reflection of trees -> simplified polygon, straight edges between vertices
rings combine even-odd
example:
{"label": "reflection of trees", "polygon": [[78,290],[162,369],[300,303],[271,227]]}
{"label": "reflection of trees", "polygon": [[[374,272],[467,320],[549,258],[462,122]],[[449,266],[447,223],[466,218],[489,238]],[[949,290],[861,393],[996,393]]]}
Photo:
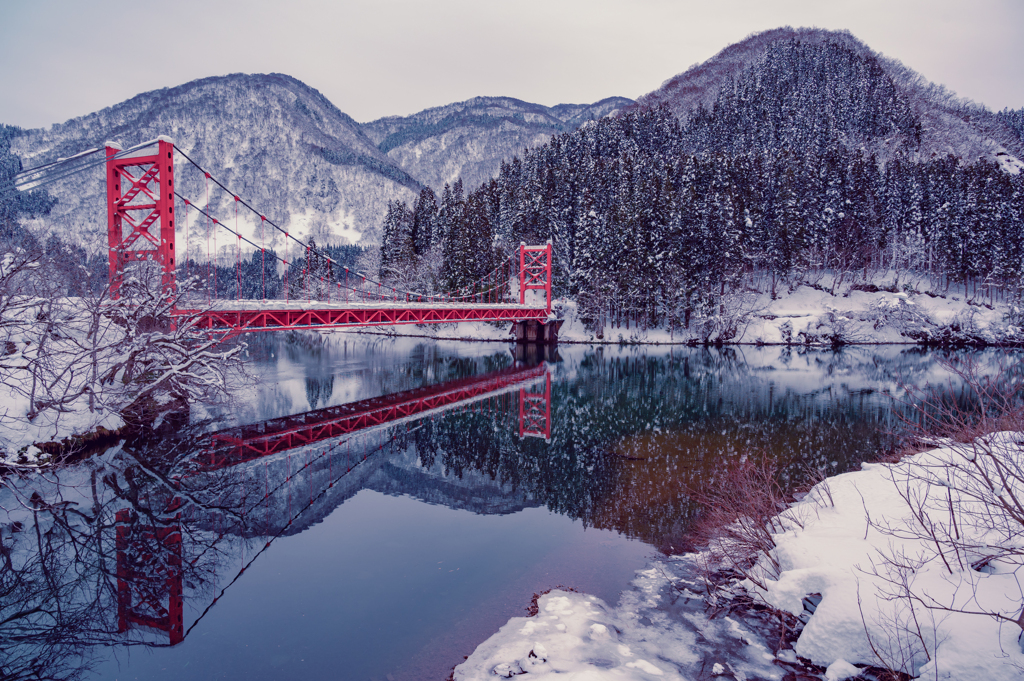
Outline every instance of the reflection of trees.
{"label": "reflection of trees", "polygon": [[512,356],[502,347],[491,354],[477,357],[460,357],[450,348],[439,347],[436,343],[419,343],[410,349],[404,344],[398,344],[395,338],[364,336],[354,339],[348,334],[317,335],[308,333],[281,332],[250,335],[246,340],[248,356],[258,362],[271,362],[276,356],[284,356],[293,364],[300,365],[304,373],[306,393],[311,409],[326,406],[334,388],[334,378],[339,364],[345,365],[345,374],[358,379],[361,392],[367,396],[382,395],[479,375],[506,368],[513,364]]}
{"label": "reflection of trees", "polygon": [[334,374],[320,377],[306,377],[305,381],[307,401],[311,409],[316,409],[319,404],[326,405],[333,392],[334,382]]}
{"label": "reflection of trees", "polygon": [[847,471],[890,445],[896,421],[888,396],[847,384],[847,376],[858,376],[861,383],[894,383],[904,376],[924,377],[932,368],[932,357],[911,349],[888,359],[864,351],[799,353],[814,375],[814,385],[788,387],[767,367],[751,367],[738,349],[684,349],[666,356],[618,356],[606,359],[600,350],[587,354],[569,373],[570,379],[553,382],[551,443],[517,437],[514,408],[490,413],[450,413],[416,433],[416,446],[424,466],[439,462],[456,477],[471,468],[517,487],[551,509],[598,527],[614,529],[663,547],[679,549],[687,527],[699,509],[690,500],[686,490],[707,486],[720,473],[726,460],[758,451],[776,459],[783,485],[791,487],[803,480],[809,467],[831,473]]}
{"label": "reflection of trees", "polygon": [[211,514],[230,515],[237,512],[218,503],[228,493],[229,479],[181,483],[185,449],[170,445],[168,457],[158,461],[128,445],[115,454],[41,475],[4,480],[0,493],[9,524],[3,526],[0,583],[0,678],[81,678],[93,666],[94,647],[103,644],[164,646],[180,641],[180,624],[175,635],[170,621],[172,592],[185,585],[197,594],[212,589],[217,566],[229,548],[222,544],[223,535],[203,530],[198,520]]}
{"label": "reflection of trees", "polygon": [[[788,374],[746,361],[741,348],[679,350],[663,356],[623,355],[608,357],[599,350],[553,368],[550,441],[518,437],[518,393],[511,390],[422,421],[406,435],[404,425],[385,435],[361,436],[363,450],[347,442],[217,469],[212,451],[196,450],[191,432],[177,433],[171,440],[130,442],[118,450],[45,474],[9,478],[0,484],[0,505],[8,517],[0,532],[0,678],[79,678],[91,667],[96,645],[171,645],[175,588],[186,592],[185,603],[212,603],[230,562],[234,571],[240,552],[250,558],[267,545],[266,539],[302,531],[361,488],[374,468],[358,469],[365,453],[389,442],[401,453],[412,440],[423,468],[441,465],[453,483],[472,470],[513,487],[525,498],[593,526],[613,529],[665,548],[676,548],[697,511],[686,490],[713,482],[724,460],[755,450],[774,456],[785,484],[798,480],[806,465],[837,472],[851,468],[887,443],[886,433],[894,419],[888,398],[862,386],[930,376],[933,356],[911,349],[886,359],[867,351],[807,353],[795,350],[779,362],[806,363],[813,383],[787,385]],[[458,359],[422,345],[417,360],[388,375],[385,346],[379,363],[367,362],[366,376],[383,393],[473,376],[509,366],[508,354]],[[415,486],[429,483],[412,468],[389,492],[416,494]],[[472,494],[488,494],[487,486],[474,485]]]}
{"label": "reflection of trees", "polygon": [[[78,508],[78,504],[44,502],[37,494],[27,498],[4,498],[5,506],[14,503],[20,506],[22,519],[3,527],[2,549],[3,567],[0,573],[0,675],[4,678],[79,678],[89,666],[89,641],[112,635],[109,618],[105,617],[116,597],[108,578],[113,565],[112,557],[96,542],[97,533],[81,533],[81,526],[103,527],[103,519],[95,506]],[[80,552],[94,553],[98,560],[86,571],[67,557]]]}

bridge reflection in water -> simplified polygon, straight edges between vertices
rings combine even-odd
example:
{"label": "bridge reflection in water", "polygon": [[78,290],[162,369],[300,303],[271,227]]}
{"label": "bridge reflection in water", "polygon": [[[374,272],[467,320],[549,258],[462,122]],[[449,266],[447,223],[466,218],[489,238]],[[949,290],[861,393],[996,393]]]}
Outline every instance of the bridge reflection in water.
{"label": "bridge reflection in water", "polygon": [[195,561],[183,565],[182,526],[213,533],[215,543],[230,534],[246,537],[265,536],[268,541],[241,567],[235,579],[278,537],[289,532],[303,516],[324,517],[319,513],[308,513],[326,499],[330,491],[377,454],[401,446],[420,421],[454,409],[501,415],[518,414],[518,436],[550,439],[551,376],[545,363],[532,366],[519,365],[490,373],[215,432],[204,437],[196,453],[177,462],[172,473],[161,477],[174,482],[169,490],[148,498],[170,497],[163,509],[121,509],[116,512],[116,579],[118,632],[125,633],[132,626],[165,633],[170,646],[181,642],[202,616],[185,629],[183,620],[184,576]]}

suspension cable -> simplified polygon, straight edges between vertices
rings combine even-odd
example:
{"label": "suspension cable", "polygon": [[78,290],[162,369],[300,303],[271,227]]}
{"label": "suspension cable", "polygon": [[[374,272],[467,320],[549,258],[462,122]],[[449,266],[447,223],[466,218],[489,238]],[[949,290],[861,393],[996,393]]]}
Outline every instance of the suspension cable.
{"label": "suspension cable", "polygon": [[[192,165],[202,172],[220,188],[234,197],[246,208],[260,217],[285,236],[286,242],[290,239],[297,246],[309,250],[309,245],[288,232],[258,211],[249,202],[241,198],[191,158],[175,144],[174,148]],[[493,271],[460,289],[456,293],[467,292],[463,295],[441,295],[442,299],[449,302],[469,299],[481,293],[472,289],[487,279]],[[411,297],[421,298],[425,297],[429,298],[436,297],[426,293],[394,288],[395,296],[399,293]],[[340,267],[345,267],[329,256],[324,254],[323,258],[332,265]],[[378,284],[383,287],[382,283],[361,274],[364,279],[372,284]],[[498,271],[504,265],[504,261],[501,265],[493,270]],[[306,268],[308,269],[309,261],[307,257]],[[509,256],[510,260],[514,256]]]}

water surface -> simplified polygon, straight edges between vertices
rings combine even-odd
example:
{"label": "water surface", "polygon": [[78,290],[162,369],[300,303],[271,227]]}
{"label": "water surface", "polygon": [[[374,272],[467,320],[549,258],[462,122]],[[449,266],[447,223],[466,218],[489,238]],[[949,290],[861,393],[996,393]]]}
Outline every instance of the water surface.
{"label": "water surface", "polygon": [[[228,405],[196,406],[192,427],[137,440],[51,473],[10,480],[0,491],[2,538],[11,561],[3,568],[0,664],[7,675],[27,677],[32,668],[56,678],[143,679],[441,679],[477,644],[527,607],[534,593],[564,584],[613,601],[651,554],[681,550],[698,509],[687,493],[710,482],[729,461],[756,453],[775,459],[785,484],[801,480],[808,468],[840,473],[890,445],[906,387],[945,380],[938,354],[910,347],[857,347],[836,352],[777,348],[689,348],[563,347],[545,363],[519,362],[503,344],[435,343],[340,334],[322,336],[263,335],[249,338],[250,367],[262,378]],[[995,362],[995,353],[974,352],[983,366]]]}

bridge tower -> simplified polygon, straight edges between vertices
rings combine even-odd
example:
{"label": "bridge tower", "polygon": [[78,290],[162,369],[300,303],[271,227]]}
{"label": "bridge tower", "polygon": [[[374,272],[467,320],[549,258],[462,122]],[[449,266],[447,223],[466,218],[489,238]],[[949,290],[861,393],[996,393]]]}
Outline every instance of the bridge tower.
{"label": "bridge tower", "polygon": [[549,317],[547,321],[533,320],[515,322],[512,330],[518,343],[539,343],[554,345],[557,341],[557,333],[563,322],[550,319],[552,307],[552,245],[550,239],[544,246],[528,246],[523,242],[520,246],[520,258],[519,287],[520,305],[526,305],[528,291],[543,291],[545,296],[545,308]]}
{"label": "bridge tower", "polygon": [[519,400],[519,412],[520,438],[531,437],[537,437],[542,438],[549,442],[551,437],[551,374],[545,371],[545,382],[543,392],[538,393],[528,392],[526,388],[520,389]]}
{"label": "bridge tower", "polygon": [[520,280],[519,285],[520,305],[525,305],[528,290],[541,290],[545,292],[547,313],[551,311],[552,296],[551,292],[552,248],[550,239],[545,246],[527,246],[524,241],[520,247]]}
{"label": "bridge tower", "polygon": [[166,137],[160,137],[156,143],[157,154],[117,157],[122,148],[115,143],[106,143],[109,268],[111,294],[115,299],[122,283],[126,265],[133,262],[152,261],[158,262],[162,270],[162,288],[166,293],[175,289],[175,238],[173,141]]}

